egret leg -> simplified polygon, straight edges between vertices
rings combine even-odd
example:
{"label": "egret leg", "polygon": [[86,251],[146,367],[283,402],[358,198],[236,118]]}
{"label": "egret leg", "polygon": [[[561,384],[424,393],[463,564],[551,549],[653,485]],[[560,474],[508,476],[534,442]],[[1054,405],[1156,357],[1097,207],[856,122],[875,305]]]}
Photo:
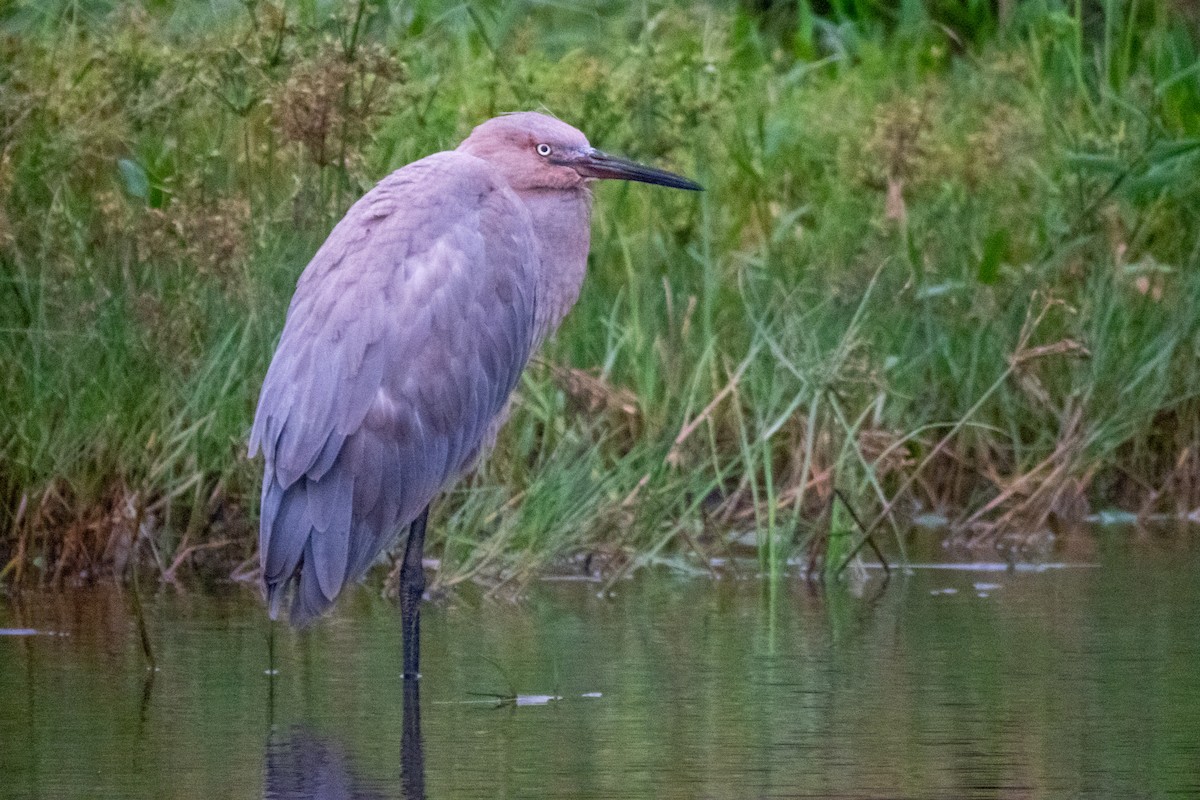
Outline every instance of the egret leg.
{"label": "egret leg", "polygon": [[424,760],[420,715],[420,682],[405,680],[403,686],[403,722],[401,744],[401,783],[405,800],[426,800]]}
{"label": "egret leg", "polygon": [[403,678],[407,681],[420,678],[419,669],[420,607],[425,587],[425,579],[423,567],[423,552],[426,527],[429,510],[428,505],[413,522],[410,527],[400,574],[400,599],[402,622],[403,660]]}

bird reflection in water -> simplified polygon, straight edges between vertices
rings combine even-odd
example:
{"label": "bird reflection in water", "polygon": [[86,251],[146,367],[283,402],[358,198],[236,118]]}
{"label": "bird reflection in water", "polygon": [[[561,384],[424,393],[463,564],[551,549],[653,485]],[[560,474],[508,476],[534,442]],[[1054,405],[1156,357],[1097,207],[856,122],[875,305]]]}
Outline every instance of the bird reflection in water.
{"label": "bird reflection in water", "polygon": [[[273,730],[268,738],[264,759],[264,800],[380,800],[397,797],[382,781],[365,780],[356,774],[352,758],[344,746],[333,737],[320,734],[302,724],[281,730]],[[406,680],[404,687],[404,713],[400,760],[400,796],[406,800],[425,800],[424,757],[420,726],[419,682]]]}

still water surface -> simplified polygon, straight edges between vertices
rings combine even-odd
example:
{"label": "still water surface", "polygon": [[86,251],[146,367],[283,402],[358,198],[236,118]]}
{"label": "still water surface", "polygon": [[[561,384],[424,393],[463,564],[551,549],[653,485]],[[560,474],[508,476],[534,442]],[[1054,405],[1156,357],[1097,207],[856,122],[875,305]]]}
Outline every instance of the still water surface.
{"label": "still water surface", "polygon": [[[1113,535],[1100,543],[1094,567],[1020,572],[917,570],[887,583],[873,574],[861,593],[818,593],[788,581],[773,592],[757,581],[712,581],[643,576],[602,601],[591,584],[545,584],[520,604],[457,600],[425,608],[420,716],[404,714],[397,612],[365,589],[309,634],[277,631],[274,680],[268,679],[267,629],[257,600],[248,590],[217,596],[168,592],[151,602],[151,630],[161,668],[148,682],[123,596],[100,590],[0,602],[0,724],[0,798],[881,798],[1200,797],[1200,549],[1187,537],[1136,543]],[[480,693],[520,695],[501,707]]]}

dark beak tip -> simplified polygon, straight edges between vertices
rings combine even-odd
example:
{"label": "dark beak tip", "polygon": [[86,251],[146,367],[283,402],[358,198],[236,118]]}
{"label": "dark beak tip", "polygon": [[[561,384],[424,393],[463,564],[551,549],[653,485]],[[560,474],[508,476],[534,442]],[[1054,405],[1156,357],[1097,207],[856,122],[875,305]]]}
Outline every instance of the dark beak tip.
{"label": "dark beak tip", "polygon": [[645,180],[641,181],[649,184],[662,186],[668,188],[686,191],[697,192],[705,191],[704,187],[697,183],[685,178],[680,177],[676,180],[672,181]]}
{"label": "dark beak tip", "polygon": [[581,173],[589,177],[604,179],[629,180],[689,191],[705,191],[703,186],[680,175],[598,151],[592,151],[589,158],[585,161]]}

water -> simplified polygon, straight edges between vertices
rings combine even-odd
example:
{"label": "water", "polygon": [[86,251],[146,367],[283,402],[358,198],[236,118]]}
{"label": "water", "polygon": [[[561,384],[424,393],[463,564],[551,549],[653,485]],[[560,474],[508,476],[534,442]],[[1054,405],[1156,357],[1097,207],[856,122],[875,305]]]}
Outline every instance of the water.
{"label": "water", "polygon": [[[1030,572],[921,570],[886,584],[874,573],[860,594],[820,593],[788,581],[773,593],[761,583],[646,577],[623,584],[615,599],[598,600],[591,584],[545,584],[519,605],[463,598],[425,609],[420,715],[405,718],[396,610],[363,590],[307,636],[278,631],[275,680],[268,679],[266,629],[257,600],[243,589],[218,597],[167,592],[149,604],[160,669],[148,680],[125,598],[112,590],[24,598],[1,606],[0,681],[0,797],[11,798],[827,798],[1200,797],[1200,550],[1186,536],[1138,543],[1111,536],[1094,557],[1097,567]],[[503,705],[479,693],[520,696]]]}

